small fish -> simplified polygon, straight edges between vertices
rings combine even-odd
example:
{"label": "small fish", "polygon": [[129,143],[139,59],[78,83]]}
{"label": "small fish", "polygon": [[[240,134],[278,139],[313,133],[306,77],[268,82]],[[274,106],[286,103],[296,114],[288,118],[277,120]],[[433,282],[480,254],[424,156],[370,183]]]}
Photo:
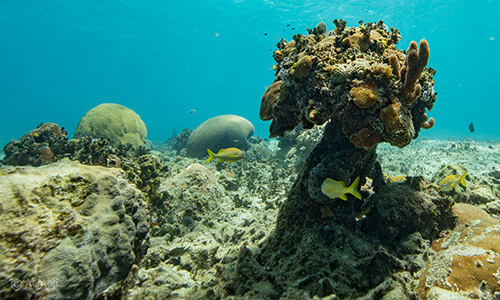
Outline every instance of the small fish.
{"label": "small fish", "polygon": [[190,246],[186,247],[178,247],[173,249],[169,251],[168,255],[171,257],[179,257],[186,253],[190,248]]}
{"label": "small fish", "polygon": [[462,186],[466,187],[465,176],[467,175],[467,171],[465,171],[460,177],[460,178],[455,175],[449,175],[444,178],[439,184],[439,189],[442,191],[449,191],[453,190],[455,186],[457,186],[459,182]]}
{"label": "small fish", "polygon": [[295,30],[297,28],[293,27],[295,28],[291,28],[291,30]]}
{"label": "small fish", "polygon": [[267,36],[267,33],[264,33],[264,36]]}
{"label": "small fish", "polygon": [[217,158],[219,163],[220,162],[224,161],[229,162],[233,162],[244,158],[245,156],[244,152],[237,148],[233,147],[229,148],[219,150],[217,154],[213,153],[210,149],[207,149],[208,154],[209,156],[207,160],[206,159],[206,163],[208,163],[215,158]]}
{"label": "small fish", "polygon": [[346,194],[349,193],[353,195],[358,199],[362,199],[361,195],[358,189],[359,177],[357,177],[352,184],[348,188],[343,181],[337,181],[330,178],[325,179],[321,185],[321,189],[322,193],[332,199],[339,198],[343,200],[347,200]]}
{"label": "small fish", "polygon": [[197,115],[195,114],[197,113],[195,109],[191,109],[187,112],[193,115]]}
{"label": "small fish", "polygon": [[288,27],[292,24],[287,24],[286,27]]}
{"label": "small fish", "polygon": [[474,124],[471,122],[468,127],[471,133],[473,133],[475,130]]}

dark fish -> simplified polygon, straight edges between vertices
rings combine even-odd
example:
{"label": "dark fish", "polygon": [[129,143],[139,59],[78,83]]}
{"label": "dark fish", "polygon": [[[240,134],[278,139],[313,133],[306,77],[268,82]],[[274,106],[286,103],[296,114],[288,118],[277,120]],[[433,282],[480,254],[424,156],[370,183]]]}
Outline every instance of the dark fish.
{"label": "dark fish", "polygon": [[291,28],[291,30],[295,30],[297,28],[293,27],[295,28]]}
{"label": "dark fish", "polygon": [[177,257],[181,256],[187,252],[189,250],[190,246],[186,247],[178,247],[173,249],[169,251],[169,256],[172,257]]}
{"label": "dark fish", "polygon": [[265,36],[267,36],[267,33],[264,33]]}
{"label": "dark fish", "polygon": [[475,130],[474,124],[471,122],[468,127],[471,133],[473,133]]}
{"label": "dark fish", "polygon": [[290,25],[291,24],[287,24],[286,27],[289,27]]}

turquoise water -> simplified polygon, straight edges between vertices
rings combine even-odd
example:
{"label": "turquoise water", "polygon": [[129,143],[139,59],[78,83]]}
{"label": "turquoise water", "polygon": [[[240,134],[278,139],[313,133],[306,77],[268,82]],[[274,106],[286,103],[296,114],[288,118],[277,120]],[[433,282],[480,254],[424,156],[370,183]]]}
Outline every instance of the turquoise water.
{"label": "turquoise water", "polygon": [[[179,131],[187,127],[192,129],[210,117],[229,113],[244,116],[255,125],[257,135],[267,137],[269,123],[259,120],[258,112],[262,95],[274,78],[272,52],[281,36],[289,41],[294,33],[304,33],[322,20],[333,30],[333,19],[342,18],[348,21],[348,26],[355,26],[360,19],[367,22],[383,19],[389,26],[399,28],[403,37],[398,47],[405,50],[411,40],[428,39],[431,48],[430,66],[437,70],[435,89],[439,92],[435,108],[429,115],[436,119],[436,126],[420,135],[432,138],[457,138],[500,139],[498,77],[500,66],[500,29],[496,21],[500,13],[500,1],[383,1],[321,1],[134,1],[130,0],[114,1],[5,1],[1,2],[0,31],[2,42],[0,49],[0,96],[2,107],[0,122],[0,141],[1,145],[28,132],[42,122],[54,122],[66,128],[72,136],[79,119],[90,109],[104,102],[120,103],[136,111],[146,123],[151,141],[163,141],[169,138],[174,130]],[[469,122],[474,122],[476,132],[472,135],[468,130]],[[197,114],[187,113],[194,108]]]}

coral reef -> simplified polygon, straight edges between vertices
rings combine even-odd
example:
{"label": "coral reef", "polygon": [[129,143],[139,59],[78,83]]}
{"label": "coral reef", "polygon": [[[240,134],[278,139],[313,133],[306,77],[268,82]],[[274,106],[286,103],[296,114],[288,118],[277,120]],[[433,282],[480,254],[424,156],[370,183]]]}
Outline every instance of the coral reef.
{"label": "coral reef", "polygon": [[[357,298],[385,283],[388,276],[406,269],[401,259],[415,252],[403,250],[402,246],[417,234],[422,239],[436,239],[442,229],[452,228],[454,221],[451,211],[452,201],[445,197],[439,197],[433,188],[417,179],[407,181],[401,186],[396,183],[386,186],[380,165],[377,161],[376,146],[383,141],[404,148],[417,136],[423,122],[426,109],[431,109],[436,98],[432,88],[434,71],[425,68],[429,54],[427,42],[421,41],[421,50],[416,52],[412,42],[407,56],[395,46],[400,37],[396,29],[387,30],[382,22],[361,24],[356,28],[345,27],[345,22],[336,20],[336,30],[327,32],[325,23],[320,23],[305,36],[295,35],[289,43],[282,39],[273,55],[277,63],[275,82],[281,81],[279,92],[275,91],[273,100],[263,99],[267,112],[272,112],[270,137],[282,136],[300,124],[306,130],[326,123],[321,140],[309,154],[287,199],[280,208],[276,228],[257,255],[245,249],[241,250],[232,283],[227,289],[238,295],[255,295],[257,283],[273,286],[276,297],[299,298],[305,296],[291,293],[286,289],[294,282],[307,296],[324,297]],[[321,183],[327,178],[349,183],[360,177],[361,194],[365,200],[349,199],[345,201],[327,198],[321,191]],[[377,269],[377,275],[370,278],[363,277],[372,267]],[[363,226],[355,225],[360,220],[369,230],[362,231]],[[388,249],[377,249],[376,244],[385,244]],[[424,86],[427,97],[420,97]],[[346,248],[340,241],[350,240]],[[310,249],[315,249],[313,255],[308,255]],[[427,196],[431,189],[435,196]],[[392,234],[384,235],[388,229]],[[402,199],[407,205],[400,205]]]}
{"label": "coral reef", "polygon": [[278,45],[279,49],[274,52],[274,57],[277,63],[275,80],[262,99],[261,110],[261,119],[266,120],[273,119],[270,128],[270,137],[283,136],[286,130],[291,130],[301,123],[303,128],[308,129],[315,125],[321,125],[331,119],[338,120],[344,134],[356,145],[365,148],[370,148],[381,142],[387,142],[399,147],[407,146],[412,139],[417,137],[423,122],[423,115],[426,109],[432,109],[436,96],[433,90],[433,69],[425,69],[429,56],[428,42],[422,40],[419,48],[415,42],[411,43],[406,53],[397,49],[396,44],[400,37],[396,29],[387,30],[383,22],[362,24],[358,27],[345,27],[345,22],[336,20],[336,27],[334,31],[319,30],[306,36],[295,35],[293,40],[289,42],[281,41]]}
{"label": "coral reef", "polygon": [[[119,169],[83,165],[66,159],[59,162],[38,168],[30,167],[2,167],[0,175],[0,196],[2,200],[0,212],[0,248],[9,250],[0,253],[0,298],[5,299],[35,298],[40,299],[91,299],[114,283],[124,279],[144,247],[143,243],[149,228],[148,209],[141,192],[126,181],[124,172]],[[54,282],[35,289],[26,285],[31,278],[45,283]],[[11,289],[11,280],[26,283],[25,288]]]}
{"label": "coral reef", "polygon": [[3,163],[9,165],[16,165],[23,166],[27,165],[38,166],[50,163],[62,158],[65,156],[67,141],[67,131],[53,123],[42,123],[35,129],[23,136],[18,140],[13,140],[4,147],[5,156],[3,159]]}
{"label": "coral reef", "polygon": [[[462,221],[456,229],[451,229],[456,219],[449,208],[462,194],[470,198],[459,200],[481,207],[496,219],[500,217],[500,169],[490,167],[498,163],[500,144],[489,142],[420,140],[402,149],[385,145],[377,148],[377,154],[386,174],[401,175],[378,180],[381,171],[370,151],[352,152],[357,148],[341,134],[332,134],[341,128],[334,121],[308,130],[298,127],[277,141],[251,137],[246,159],[232,164],[206,165],[198,159],[177,155],[171,143],[153,145],[151,150],[124,145],[110,145],[106,140],[85,138],[64,142],[55,158],[65,157],[107,167],[86,166],[64,160],[37,167],[0,167],[0,197],[12,193],[12,187],[31,187],[35,192],[19,194],[32,201],[8,224],[0,222],[1,244],[17,255],[29,279],[8,273],[1,273],[4,279],[23,278],[26,285],[32,278],[44,281],[50,272],[30,267],[49,248],[66,236],[73,241],[80,241],[79,232],[100,232],[99,239],[90,239],[80,250],[61,257],[55,249],[44,261],[56,267],[67,263],[85,272],[72,278],[74,294],[63,294],[52,286],[14,291],[6,279],[1,291],[2,298],[66,298],[77,297],[82,290],[77,284],[88,286],[88,296],[97,299],[350,299],[414,299],[418,297],[430,299],[470,299],[479,295],[485,299],[494,299],[495,287],[492,280],[498,258],[493,244],[488,246],[487,241],[496,242],[496,226],[491,218],[478,215],[473,218],[488,221]],[[312,171],[320,160],[325,168],[339,169],[337,163],[349,170],[361,162],[363,153],[369,155],[364,171],[366,184],[360,189],[365,200],[331,201],[313,193],[310,199],[308,187],[313,185],[302,174],[320,174]],[[121,243],[134,234],[131,226],[111,240],[108,229],[122,228],[130,216],[129,196],[137,203],[150,202],[139,211],[146,212],[149,228],[148,235],[133,247],[134,260],[127,275],[121,259],[129,266],[130,256],[115,256],[114,246],[126,249]],[[466,165],[471,175],[467,177],[468,193],[460,186],[453,191],[441,192],[432,186],[444,176],[464,172],[464,166],[440,165],[452,162]],[[95,255],[103,265],[93,268],[95,260],[86,260],[87,244],[95,249],[111,245],[111,251],[104,260]],[[125,213],[118,223],[108,222],[121,198]],[[7,250],[0,258],[2,272],[13,262]],[[86,208],[96,196],[98,211],[88,216]],[[0,214],[12,211],[3,201],[0,205]],[[68,208],[75,213],[68,218],[58,210]],[[117,270],[110,273],[94,271],[109,266]],[[49,130],[44,140],[55,140],[54,130]],[[22,237],[21,241],[10,239],[10,234]],[[339,155],[339,162],[324,153]],[[68,250],[66,241],[56,246]],[[51,236],[43,229],[52,226]],[[139,193],[126,179],[144,192]],[[455,215],[463,216],[454,206]],[[452,280],[458,288],[448,285]],[[422,174],[427,178],[412,177]],[[483,256],[486,250],[491,257]]]}
{"label": "coral reef", "polygon": [[103,103],[87,112],[81,119],[75,131],[74,139],[78,139],[84,137],[101,138],[108,139],[111,144],[130,144],[134,146],[144,146],[146,141],[147,131],[146,127],[139,115],[132,110],[122,105],[111,103]]}
{"label": "coral reef", "polygon": [[[54,123],[42,124],[19,139],[11,141],[4,147],[6,154],[2,163],[8,165],[21,166],[29,164],[34,166],[45,165],[66,158],[79,161],[84,164],[120,168],[126,172],[128,180],[134,183],[152,201],[163,196],[157,194],[159,184],[168,169],[159,158],[143,147],[134,147],[130,144],[121,144],[111,145],[107,139],[93,139],[89,137],[84,137],[80,139],[73,139],[68,141],[67,132]],[[39,152],[40,147],[44,152]],[[45,155],[50,152],[50,156]]]}
{"label": "coral reef", "polygon": [[277,99],[278,99],[281,86],[282,82],[283,81],[279,80],[272,83],[267,89],[262,98],[261,103],[259,114],[260,118],[265,121],[270,120],[272,119],[273,115],[273,108]]}
{"label": "coral reef", "polygon": [[207,147],[215,153],[217,153],[220,149],[229,147],[246,148],[247,146],[247,139],[253,135],[255,130],[253,125],[247,119],[234,115],[221,115],[208,120],[199,125],[189,136],[187,146],[187,155],[191,157],[202,158],[207,155]]}
{"label": "coral reef", "polygon": [[187,148],[188,139],[192,132],[193,131],[186,128],[181,132],[181,133],[175,136],[175,140],[173,142],[172,148],[179,154],[184,150]]}

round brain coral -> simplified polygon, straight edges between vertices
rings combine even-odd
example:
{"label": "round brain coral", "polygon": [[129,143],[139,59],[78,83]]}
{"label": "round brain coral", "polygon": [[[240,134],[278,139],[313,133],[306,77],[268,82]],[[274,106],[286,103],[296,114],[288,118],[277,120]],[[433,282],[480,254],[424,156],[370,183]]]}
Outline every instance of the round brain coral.
{"label": "round brain coral", "polygon": [[79,138],[87,136],[94,138],[104,138],[109,140],[113,144],[130,144],[134,146],[144,146],[147,135],[147,130],[145,125],[139,115],[132,110],[119,104],[109,103],[103,103],[87,112],[81,119],[75,131],[74,138]]}

